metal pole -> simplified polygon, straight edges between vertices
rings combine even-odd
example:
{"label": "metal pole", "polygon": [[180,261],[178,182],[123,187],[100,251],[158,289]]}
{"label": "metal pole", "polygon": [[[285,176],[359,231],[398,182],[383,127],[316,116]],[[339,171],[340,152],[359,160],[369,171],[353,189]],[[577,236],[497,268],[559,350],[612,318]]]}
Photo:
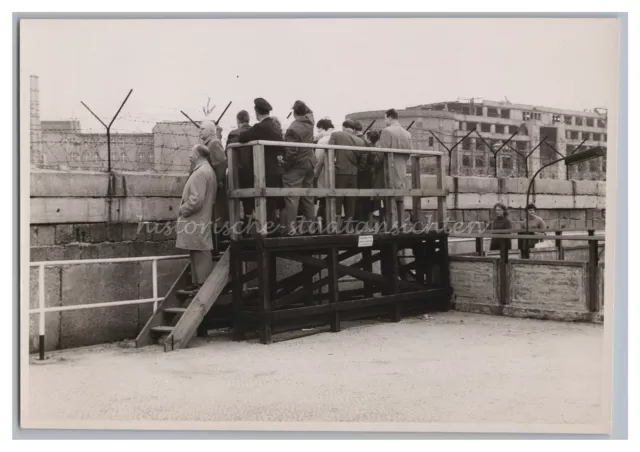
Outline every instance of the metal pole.
{"label": "metal pole", "polygon": [[157,310],[158,289],[157,284],[157,261],[155,258],[152,262],[152,266],[153,294],[153,311],[154,315]]}
{"label": "metal pole", "polygon": [[[526,196],[526,201],[525,208],[529,204],[530,192],[534,181],[536,177],[541,171],[550,166],[566,159],[567,158],[563,156],[562,158],[558,159],[547,164],[539,168],[530,180],[527,191]],[[527,211],[525,216],[526,226],[526,232],[529,233],[529,216]]]}
{"label": "metal pole", "polygon": [[201,128],[199,124],[198,124],[186,114],[186,113],[181,110],[180,112],[194,125],[199,129]]}
{"label": "metal pole", "polygon": [[45,360],[45,292],[45,277],[44,264],[40,264],[39,267],[39,360]]}
{"label": "metal pole", "polygon": [[227,105],[223,112],[221,114],[219,118],[215,122],[216,125],[218,125],[218,124],[228,109],[232,102],[231,100]]}

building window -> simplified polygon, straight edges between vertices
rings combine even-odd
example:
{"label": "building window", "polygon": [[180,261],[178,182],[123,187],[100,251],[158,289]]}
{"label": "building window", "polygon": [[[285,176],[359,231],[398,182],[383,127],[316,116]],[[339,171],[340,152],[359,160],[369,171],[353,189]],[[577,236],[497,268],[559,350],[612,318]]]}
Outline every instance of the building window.
{"label": "building window", "polygon": [[465,138],[462,143],[462,149],[465,150],[471,150],[471,139],[467,138]]}
{"label": "building window", "polygon": [[428,145],[429,147],[433,147],[434,145],[434,139],[433,137],[429,137],[428,140]]}
{"label": "building window", "polygon": [[496,118],[499,117],[499,116],[497,108],[488,108],[487,112],[487,116],[490,117]]}
{"label": "building window", "polygon": [[576,125],[581,126],[583,125],[583,118],[581,117],[576,117],[575,122]]}
{"label": "building window", "polygon": [[474,122],[467,122],[466,125],[466,129],[467,131],[471,131],[478,128],[478,123]]}
{"label": "building window", "polygon": [[468,155],[463,155],[462,160],[462,166],[465,167],[471,167],[471,157]]}
{"label": "building window", "polygon": [[539,120],[541,119],[541,113],[533,113],[533,115],[534,119]]}
{"label": "building window", "polygon": [[123,152],[121,154],[121,160],[124,164],[126,161],[126,154],[127,153]]}
{"label": "building window", "polygon": [[602,128],[606,128],[606,120],[602,119],[598,119],[597,122],[597,127]]}
{"label": "building window", "polygon": [[484,156],[482,155],[478,155],[476,156],[475,157],[475,167],[478,168],[484,168],[485,164],[484,163]]}
{"label": "building window", "polygon": [[596,141],[600,141],[601,139],[601,134],[597,133],[594,133],[593,136],[593,140]]}
{"label": "building window", "polygon": [[561,116],[558,114],[553,114],[552,117],[552,121],[553,123],[557,123],[560,122]]}
{"label": "building window", "polygon": [[140,163],[144,163],[145,159],[145,153],[143,152],[139,152],[138,155],[138,162]]}
{"label": "building window", "polygon": [[491,132],[491,125],[486,123],[481,123],[480,126],[481,131],[484,132]]}
{"label": "building window", "polygon": [[586,121],[586,125],[589,127],[594,127],[594,119],[592,118],[587,118]]}
{"label": "building window", "polygon": [[98,152],[97,152],[95,153],[94,154],[94,160],[95,162],[99,162],[101,160]]}
{"label": "building window", "polygon": [[481,107],[475,107],[475,115],[478,116],[483,116],[483,108]]}
{"label": "building window", "polygon": [[572,124],[572,120],[573,118],[574,117],[570,116],[565,115],[564,117],[564,121],[566,125],[567,124],[571,125]]}
{"label": "building window", "polygon": [[570,134],[571,132],[570,138],[574,140],[578,140],[579,138],[579,132],[577,131],[571,131]]}
{"label": "building window", "polygon": [[470,107],[468,106],[463,106],[462,109],[462,114],[467,115],[471,114],[470,113]]}
{"label": "building window", "polygon": [[598,172],[599,170],[599,159],[594,159],[588,162],[590,167],[589,170],[592,172]]}
{"label": "building window", "polygon": [[89,153],[87,151],[83,152],[83,153],[81,158],[82,162],[87,163],[89,160]]}
{"label": "building window", "polygon": [[584,140],[591,141],[592,138],[591,137],[592,134],[588,132],[583,132],[582,135],[582,139]]}
{"label": "building window", "polygon": [[70,162],[78,162],[79,158],[79,154],[76,152],[72,152],[70,155]]}
{"label": "building window", "polygon": [[149,154],[148,153],[147,158],[148,163],[154,163],[154,161],[153,154]]}
{"label": "building window", "polygon": [[512,169],[512,160],[511,156],[504,156],[502,159],[502,168],[505,169]]}
{"label": "building window", "polygon": [[517,126],[508,126],[508,134],[512,135],[519,131]]}
{"label": "building window", "polygon": [[524,120],[526,121],[531,119],[531,113],[529,112],[522,112],[523,121]]}
{"label": "building window", "polygon": [[484,152],[486,149],[486,147],[483,140],[478,139],[476,142],[476,151]]}
{"label": "building window", "polygon": [[524,141],[517,141],[516,144],[516,149],[522,151],[526,150],[526,142]]}
{"label": "building window", "polygon": [[501,117],[506,119],[510,118],[510,110],[508,109],[502,109],[501,112]]}
{"label": "building window", "polygon": [[603,135],[603,141],[605,141],[606,143],[607,139],[607,135],[605,132]]}
{"label": "building window", "polygon": [[566,155],[571,155],[574,151],[576,146],[572,145],[567,145],[566,148]]}

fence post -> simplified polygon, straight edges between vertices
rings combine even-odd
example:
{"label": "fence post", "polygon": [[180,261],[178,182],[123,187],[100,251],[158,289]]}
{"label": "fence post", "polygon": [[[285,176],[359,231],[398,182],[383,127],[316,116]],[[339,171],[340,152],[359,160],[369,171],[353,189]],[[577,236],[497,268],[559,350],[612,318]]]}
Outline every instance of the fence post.
{"label": "fence post", "polygon": [[507,297],[507,276],[508,254],[508,244],[510,239],[501,239],[500,248],[500,293],[499,292],[500,300],[500,305],[506,305]]}
{"label": "fence post", "polygon": [[[564,252],[563,241],[560,239],[556,239],[555,242],[555,246],[557,247],[558,251],[558,260],[564,260]],[[555,234],[556,236],[561,237],[562,235],[562,231],[556,231]]]}
{"label": "fence post", "polygon": [[[598,258],[598,241],[593,239],[589,241],[589,260],[588,265],[589,289],[588,307],[590,312],[596,312],[598,308],[597,280]],[[588,231],[588,236],[593,237],[595,231],[592,229]]]}
{"label": "fence post", "polygon": [[481,237],[477,237],[475,238],[476,246],[476,252],[478,256],[484,256],[484,239]]}
{"label": "fence post", "polygon": [[39,360],[45,360],[45,292],[45,277],[44,264],[40,264],[39,267]]}
{"label": "fence post", "polygon": [[157,288],[157,260],[153,258],[152,262],[152,266],[153,294],[153,313],[155,314],[157,310],[158,286]]}

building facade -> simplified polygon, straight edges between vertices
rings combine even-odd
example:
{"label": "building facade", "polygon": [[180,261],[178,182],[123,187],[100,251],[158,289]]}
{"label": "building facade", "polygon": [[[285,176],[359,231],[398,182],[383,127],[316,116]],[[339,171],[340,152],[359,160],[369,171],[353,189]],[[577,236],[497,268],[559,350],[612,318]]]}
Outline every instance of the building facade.
{"label": "building facade", "polygon": [[[414,106],[398,111],[401,125],[410,128],[415,149],[441,151],[445,153],[450,174],[464,176],[530,177],[543,165],[575,151],[597,146],[607,147],[607,114],[601,109],[590,111],[577,111],[520,104],[482,100],[460,100],[452,102],[445,102]],[[568,169],[560,162],[542,171],[540,178],[573,179],[604,180],[606,172],[606,157],[582,163]],[[347,118],[361,121],[366,128],[373,120],[372,130],[384,128],[384,110],[348,114]],[[425,158],[421,164],[421,172],[432,173],[435,167]]]}

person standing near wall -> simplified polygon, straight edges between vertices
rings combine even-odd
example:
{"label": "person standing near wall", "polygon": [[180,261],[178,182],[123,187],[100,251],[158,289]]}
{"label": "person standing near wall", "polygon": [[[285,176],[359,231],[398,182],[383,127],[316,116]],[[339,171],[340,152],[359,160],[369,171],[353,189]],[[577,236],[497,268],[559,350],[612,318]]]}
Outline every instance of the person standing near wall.
{"label": "person standing near wall", "polygon": [[[322,148],[315,149],[316,164],[314,170],[314,176],[317,182],[317,187],[322,189],[327,188],[326,181],[327,167],[326,169],[325,161],[326,149]],[[324,145],[328,144],[332,133],[334,132],[334,126],[331,120],[327,118],[325,118],[318,121],[317,125],[318,133],[318,139],[317,144]],[[326,222],[326,197],[320,197],[317,216]]]}
{"label": "person standing near wall", "polygon": [[[373,186],[373,173],[371,169],[371,153],[363,151],[356,153],[358,170],[357,179],[357,187],[360,189],[371,189]],[[356,220],[359,222],[368,222],[372,213],[372,201],[370,197],[358,197],[356,203]],[[363,126],[360,121],[356,121],[356,134],[365,144],[365,146],[370,146],[370,144],[364,136],[363,133]]]}
{"label": "person standing near wall", "polygon": [[190,159],[193,169],[188,178],[184,188],[178,212],[178,218],[176,226],[176,248],[189,251],[191,262],[191,270],[192,284],[186,289],[191,291],[199,289],[204,283],[214,267],[211,251],[213,247],[211,227],[211,221],[217,190],[216,176],[213,168],[209,163],[210,154],[207,146],[200,144],[193,147]]}
{"label": "person standing near wall", "polygon": [[[356,151],[350,150],[335,150],[335,189],[357,189],[357,177],[358,171]],[[347,119],[342,124],[343,131],[336,131],[331,134],[328,144],[332,145],[365,147],[364,140],[358,137],[355,130],[356,126],[355,121]],[[344,219],[347,223],[353,220],[355,216],[356,197],[336,197],[336,215],[341,215],[343,203],[345,207]]]}
{"label": "person standing near wall", "polygon": [[[269,141],[283,141],[281,128],[270,115],[272,108],[270,104],[263,98],[256,98],[254,101],[254,109],[257,121],[253,126],[238,135],[238,142],[243,143],[260,140]],[[264,148],[265,176],[266,186],[272,188],[282,188],[282,168],[280,164],[282,157],[282,147],[266,146]],[[267,199],[267,222],[276,222],[277,209],[282,208],[282,198],[275,198],[271,197]]]}
{"label": "person standing near wall", "polygon": [[[314,170],[316,163],[316,157],[312,148],[300,148],[291,146],[286,148],[283,160],[284,166],[284,172],[282,179],[284,188],[312,188],[314,180]],[[313,113],[304,102],[297,100],[293,106],[294,120],[285,133],[285,141],[295,143],[313,143],[313,136],[314,120]],[[315,210],[312,196],[284,196],[284,215],[283,222],[289,234],[294,234],[299,202],[305,220],[311,222],[315,217]]]}
{"label": "person standing near wall", "polygon": [[215,252],[219,252],[220,235],[228,219],[228,208],[226,180],[227,164],[225,151],[221,141],[221,136],[222,128],[218,127],[213,121],[206,120],[201,123],[200,134],[200,138],[202,142],[209,150],[209,161],[216,175],[217,189],[215,204],[212,214],[213,226],[214,226]]}
{"label": "person standing near wall", "polygon": [[[536,234],[547,235],[543,232],[534,232],[547,229],[547,226],[543,219],[536,214],[537,210],[536,206],[532,202],[526,206],[526,208],[528,219],[528,225],[529,231],[533,231],[531,233]],[[534,248],[536,244],[543,240],[531,239],[524,239],[524,245],[528,249]],[[526,220],[524,224],[526,228]]]}
{"label": "person standing near wall", "polygon": [[[246,146],[226,152],[235,152],[234,156],[237,162],[238,174],[238,187],[242,189],[249,188],[253,188],[254,182],[253,153],[251,146]],[[237,113],[236,117],[237,129],[232,130],[229,134],[227,140],[227,147],[231,144],[238,143],[240,134],[250,129],[250,117],[248,111],[242,110]],[[243,198],[242,201],[244,217],[244,227],[249,224],[250,218],[253,214],[255,203],[252,198]]]}
{"label": "person standing near wall", "polygon": [[[493,230],[501,230],[499,229],[509,230],[513,228],[512,223],[508,216],[508,210],[506,206],[501,203],[496,203],[494,206],[495,217],[491,224],[490,229]],[[510,239],[505,239],[491,238],[490,246],[490,250],[500,250],[501,242],[507,240],[507,250],[512,248]]]}
{"label": "person standing near wall", "polygon": [[[409,150],[411,149],[411,134],[400,125],[398,113],[395,109],[390,109],[385,112],[385,119],[387,127],[383,129],[381,135],[379,143],[381,148],[387,148]],[[409,158],[409,154],[394,154],[394,160],[395,172],[391,176],[391,185],[390,189],[405,189],[407,177],[406,171]],[[398,208],[398,222],[402,223],[404,218],[403,197],[396,197],[396,206],[385,206],[385,210],[388,208]]]}

